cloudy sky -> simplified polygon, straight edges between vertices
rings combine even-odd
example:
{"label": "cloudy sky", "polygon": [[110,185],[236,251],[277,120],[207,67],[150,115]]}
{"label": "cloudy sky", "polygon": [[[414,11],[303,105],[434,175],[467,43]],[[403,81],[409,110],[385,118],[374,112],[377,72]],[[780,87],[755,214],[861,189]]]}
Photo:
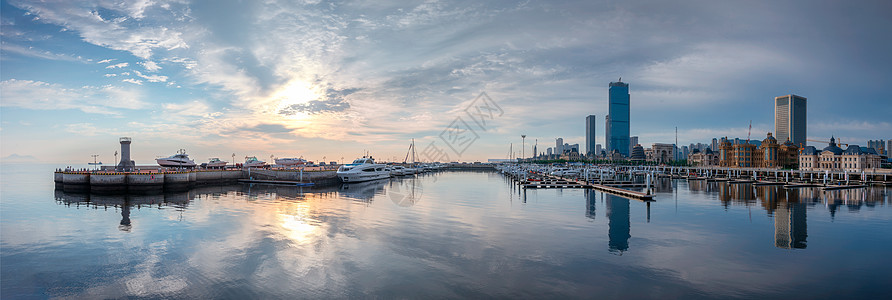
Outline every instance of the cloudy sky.
{"label": "cloudy sky", "polygon": [[[607,111],[607,84],[620,78],[631,85],[631,131],[643,144],[674,141],[677,126],[679,144],[706,142],[717,136],[745,137],[751,121],[755,137],[773,130],[773,97],[792,93],[808,97],[808,137],[827,140],[832,134],[847,142],[865,144],[867,139],[892,138],[892,18],[890,1],[495,1],[222,1],[158,0],[40,1],[2,0],[2,28],[0,156],[27,155],[51,162],[86,162],[95,154],[111,163],[119,136],[133,137],[133,158],[141,165],[184,148],[198,163],[212,156],[242,161],[247,154],[266,160],[271,156],[350,161],[368,151],[376,157],[402,161],[413,137],[419,152],[447,154],[451,160],[471,161],[507,157],[510,143],[520,153],[521,134],[526,134],[526,154],[537,139],[541,151],[562,136],[566,142],[583,144],[585,116],[598,115],[598,143],[603,143],[603,118]],[[480,112],[478,96],[484,92],[491,99],[485,124],[476,123],[467,111]]]}

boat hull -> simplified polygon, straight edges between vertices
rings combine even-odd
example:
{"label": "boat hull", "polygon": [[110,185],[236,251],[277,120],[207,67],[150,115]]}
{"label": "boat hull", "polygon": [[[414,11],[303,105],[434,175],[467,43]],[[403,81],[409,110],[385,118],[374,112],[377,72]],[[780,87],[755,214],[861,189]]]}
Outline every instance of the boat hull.
{"label": "boat hull", "polygon": [[339,179],[343,182],[360,182],[376,180],[381,179],[390,178],[390,173],[386,171],[380,172],[354,172],[338,173],[337,175]]}
{"label": "boat hull", "polygon": [[197,165],[193,162],[185,162],[173,161],[165,159],[156,159],[157,164],[163,167],[187,167],[189,168],[194,167]]}

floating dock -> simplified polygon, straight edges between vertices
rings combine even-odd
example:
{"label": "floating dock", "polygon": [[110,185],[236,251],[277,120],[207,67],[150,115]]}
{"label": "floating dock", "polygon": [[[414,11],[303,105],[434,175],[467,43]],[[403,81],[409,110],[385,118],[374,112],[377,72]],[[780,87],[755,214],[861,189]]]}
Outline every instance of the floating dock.
{"label": "floating dock", "polygon": [[525,188],[588,188],[629,198],[645,201],[653,201],[654,195],[650,194],[623,189],[617,186],[632,187],[643,187],[647,185],[628,181],[615,181],[599,182],[600,184],[573,179],[569,179],[547,174],[533,173],[529,173],[530,178],[524,178],[512,177],[517,180],[519,185]]}

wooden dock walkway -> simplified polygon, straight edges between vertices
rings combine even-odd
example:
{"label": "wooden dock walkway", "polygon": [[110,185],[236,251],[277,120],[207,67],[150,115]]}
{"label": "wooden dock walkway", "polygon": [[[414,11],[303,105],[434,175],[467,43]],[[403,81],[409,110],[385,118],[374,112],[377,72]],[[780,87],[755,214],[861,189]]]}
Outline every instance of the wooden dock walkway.
{"label": "wooden dock walkway", "polygon": [[584,180],[570,179],[547,174],[531,173],[532,178],[516,178],[521,186],[525,188],[589,188],[629,198],[645,201],[654,201],[654,195],[620,188],[621,187],[645,187],[647,184],[636,183],[629,181],[611,181],[595,183],[593,181],[585,182]]}

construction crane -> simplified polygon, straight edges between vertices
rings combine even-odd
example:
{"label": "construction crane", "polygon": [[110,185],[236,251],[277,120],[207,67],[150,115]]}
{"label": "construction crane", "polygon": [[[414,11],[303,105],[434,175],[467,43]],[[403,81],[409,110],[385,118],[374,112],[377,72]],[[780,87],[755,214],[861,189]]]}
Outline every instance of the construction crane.
{"label": "construction crane", "polygon": [[[806,141],[815,142],[821,143],[828,144],[831,142],[829,141],[820,140],[806,139]],[[843,143],[841,143],[837,138],[836,144],[840,146],[848,147],[849,144]]]}
{"label": "construction crane", "polygon": [[752,123],[751,119],[749,122],[748,133],[747,139],[747,143],[749,143],[751,134]]}

